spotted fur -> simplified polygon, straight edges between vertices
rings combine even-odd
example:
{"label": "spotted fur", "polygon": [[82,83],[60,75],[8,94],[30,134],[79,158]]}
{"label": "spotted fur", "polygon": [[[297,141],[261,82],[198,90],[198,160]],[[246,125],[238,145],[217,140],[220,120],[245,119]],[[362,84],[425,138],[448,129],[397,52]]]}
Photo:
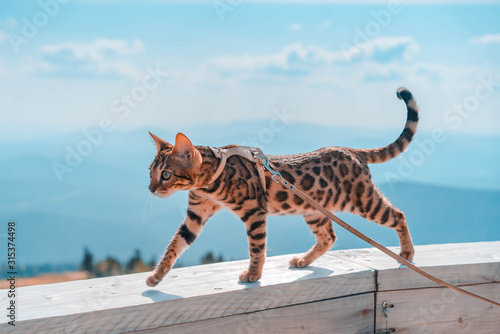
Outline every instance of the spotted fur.
{"label": "spotted fur", "polygon": [[[179,132],[174,146],[151,134],[157,146],[157,154],[150,167],[151,179],[149,189],[154,195],[164,198],[179,190],[190,190],[186,217],[173,238],[155,270],[147,279],[147,284],[152,287],[160,282],[172,267],[176,260],[195,240],[210,217],[224,207],[234,212],[246,226],[249,247],[250,261],[249,268],[240,274],[239,279],[245,282],[253,282],[261,278],[266,250],[266,216],[271,215],[302,215],[316,238],[316,243],[304,256],[292,258],[289,264],[293,267],[306,267],[332,247],[336,239],[331,220],[316,211],[301,199],[270,179],[270,175],[266,174],[265,189],[260,179],[256,164],[239,156],[230,156],[222,173],[213,183],[209,182],[216,171],[219,161],[208,147],[200,146],[194,147],[187,137]],[[327,147],[309,153],[279,156],[269,156],[272,168],[279,171],[285,179],[294,184],[330,211],[345,211],[352,212],[381,225],[394,229],[398,233],[401,249],[401,256],[411,261],[414,254],[413,245],[404,214],[387,200],[373,182],[367,164],[384,162],[398,155],[407,147],[416,131],[418,119],[418,107],[411,93],[401,87],[396,95],[407,104],[407,119],[405,129],[394,143],[380,149],[364,150],[341,147]]]}

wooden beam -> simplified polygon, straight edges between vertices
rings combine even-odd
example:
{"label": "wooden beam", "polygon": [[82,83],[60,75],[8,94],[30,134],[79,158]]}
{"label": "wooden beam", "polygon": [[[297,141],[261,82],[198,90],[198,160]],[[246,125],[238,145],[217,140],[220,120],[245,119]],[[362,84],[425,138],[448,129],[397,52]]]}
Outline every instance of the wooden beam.
{"label": "wooden beam", "polygon": [[[384,300],[395,306],[388,309],[387,323],[389,328],[395,328],[396,333],[500,333],[500,308],[475,299],[446,288],[427,288],[423,289],[414,289],[402,291],[389,291],[379,293],[377,299],[377,330],[385,330],[385,318],[381,304]],[[491,283],[462,287],[465,289],[477,294],[485,296],[496,301],[500,301],[500,289],[498,283]]]}
{"label": "wooden beam", "polygon": [[[263,329],[277,329],[286,323],[306,323],[304,330],[316,331],[317,327],[308,324],[306,320],[317,321],[318,326],[331,326],[332,319],[341,328],[352,322],[362,330],[366,319],[371,317],[372,329],[376,319],[379,328],[382,320],[379,315],[381,298],[386,298],[397,306],[401,317],[410,315],[416,308],[425,306],[403,302],[410,296],[417,302],[419,294],[432,297],[432,292],[440,291],[433,282],[428,281],[406,268],[401,269],[396,262],[374,249],[359,249],[328,252],[309,268],[293,269],[288,267],[288,260],[295,255],[280,256],[268,258],[262,279],[258,283],[244,284],[237,281],[238,273],[248,265],[247,260],[175,269],[153,290],[145,285],[146,273],[19,288],[17,292],[18,313],[16,330],[21,333],[89,333],[116,333],[153,330],[160,328],[182,329],[191,328],[214,328],[223,324],[233,329],[241,323],[250,323],[251,314],[261,314],[263,318],[285,317],[286,321],[275,325],[267,323]],[[500,284],[500,242],[416,246],[415,263],[444,280],[461,285],[471,285],[471,289],[482,286]],[[476,301],[464,296],[459,305],[454,305],[448,319],[455,319],[457,311],[467,310],[467,303]],[[0,290],[0,308],[5,309],[8,302],[7,290]],[[486,328],[493,328],[500,323],[500,315],[494,320],[488,315]],[[6,325],[7,317],[0,317],[0,331],[4,331]],[[376,298],[378,302],[369,309],[367,300],[372,300]],[[300,308],[307,310],[308,318],[300,316]],[[418,326],[411,322],[403,322],[403,326]],[[322,317],[331,311],[331,318]],[[500,300],[498,295],[486,296]],[[480,315],[472,312],[474,319]],[[391,309],[388,314],[396,314]]]}
{"label": "wooden beam", "polygon": [[[445,244],[417,246],[414,260],[415,264],[431,274],[448,282],[457,285],[487,283],[500,280],[500,242],[479,242],[475,243]],[[374,248],[354,251],[345,250],[330,252],[324,255],[346,260],[378,272],[379,291],[386,291],[441,286],[402,266],[391,258]],[[394,247],[388,248],[398,253],[399,248]]]}
{"label": "wooden beam", "polygon": [[162,332],[172,334],[201,333],[246,333],[250,334],[259,333],[288,333],[292,334],[299,333],[372,333],[373,327],[374,293],[363,294],[303,304],[244,314],[211,319],[192,323],[181,324],[150,330],[133,332],[139,334],[149,334]]}
{"label": "wooden beam", "polygon": [[238,273],[248,265],[248,261],[239,261],[176,269],[172,270],[161,284],[153,289],[147,287],[144,282],[149,273],[144,273],[63,283],[19,288],[19,305],[28,305],[19,315],[20,325],[27,329],[44,327],[47,331],[58,332],[68,329],[68,323],[75,329],[91,326],[101,332],[118,332],[130,330],[151,328],[251,312],[368,292],[375,292],[374,270],[339,259],[321,259],[313,266],[301,269],[288,269],[288,260],[295,255],[287,255],[269,258],[265,267],[265,275],[259,282],[248,284],[238,282]]}

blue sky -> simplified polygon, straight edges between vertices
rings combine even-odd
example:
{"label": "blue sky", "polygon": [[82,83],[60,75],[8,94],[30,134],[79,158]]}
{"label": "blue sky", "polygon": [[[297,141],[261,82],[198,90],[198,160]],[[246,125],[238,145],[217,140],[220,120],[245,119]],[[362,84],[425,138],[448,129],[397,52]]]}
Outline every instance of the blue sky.
{"label": "blue sky", "polygon": [[[498,220],[495,208],[499,186],[500,93],[500,1],[411,1],[393,9],[390,2],[374,0],[354,1],[244,1],[233,0],[187,1],[137,0],[57,0],[0,1],[0,140],[2,161],[0,215],[26,223],[26,261],[71,261],[79,257],[87,244],[101,258],[108,254],[126,257],[137,246],[150,256],[164,251],[164,236],[173,234],[182,216],[187,195],[180,193],[161,203],[149,197],[147,168],[156,151],[146,130],[171,140],[176,132],[185,132],[196,145],[244,144],[259,147],[270,154],[300,153],[331,144],[368,148],[383,146],[394,140],[406,121],[405,107],[395,94],[398,87],[407,86],[414,94],[420,106],[419,132],[408,151],[389,163],[370,167],[377,184],[392,192],[391,200],[414,212],[413,221],[427,221],[425,214],[449,220],[456,230],[456,221],[443,216],[460,204],[459,225],[482,220]],[[422,211],[425,201],[414,203],[413,196],[436,196],[428,185],[443,187],[437,194],[446,194],[439,205]],[[425,184],[413,186],[407,201],[391,188],[401,182]],[[110,245],[106,232],[96,239],[91,236],[96,226],[121,231]],[[38,259],[40,234],[51,234],[53,247],[45,247],[43,256]],[[205,248],[195,249],[191,260],[214,245],[207,235]],[[429,242],[426,223],[421,226],[419,243]],[[470,235],[468,240],[485,240],[483,229]],[[83,231],[77,241],[65,237],[74,231]],[[445,232],[431,235],[435,238],[456,235]],[[219,227],[232,218],[222,214]],[[150,226],[159,232],[151,240]],[[440,130],[446,139],[433,139]],[[221,235],[217,228],[203,232]],[[466,205],[468,196],[475,196],[471,205]],[[294,237],[280,239],[295,244]],[[56,163],[70,169],[55,169]],[[75,149],[81,156],[76,162]],[[490,192],[467,192],[471,189]]]}
{"label": "blue sky", "polygon": [[[412,90],[422,108],[421,129],[429,131],[438,128],[465,133],[500,135],[500,2],[439,2],[414,1],[394,7],[383,1],[368,1],[349,3],[341,1],[273,1],[266,3],[255,1],[145,1],[136,6],[133,2],[77,0],[71,1],[42,0],[0,3],[0,128],[3,138],[31,139],[94,128],[109,118],[119,130],[128,130],[140,127],[161,127],[174,131],[182,131],[193,124],[228,123],[238,121],[271,119],[276,108],[285,108],[296,117],[293,121],[343,127],[380,128],[402,128],[404,121],[401,102],[395,98],[396,88],[404,85]],[[149,78],[155,71],[157,80]],[[29,30],[31,24],[37,31]]]}

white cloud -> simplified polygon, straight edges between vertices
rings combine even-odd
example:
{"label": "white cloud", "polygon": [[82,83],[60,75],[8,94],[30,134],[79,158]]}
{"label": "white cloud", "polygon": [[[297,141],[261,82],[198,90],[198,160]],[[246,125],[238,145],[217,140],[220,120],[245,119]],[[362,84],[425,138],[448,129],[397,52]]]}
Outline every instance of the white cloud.
{"label": "white cloud", "polygon": [[288,29],[291,31],[298,31],[302,30],[302,25],[297,23],[293,23],[288,26]]}
{"label": "white cloud", "polygon": [[95,39],[92,43],[86,44],[78,44],[70,42],[66,43],[42,46],[42,52],[49,54],[54,54],[63,51],[69,51],[74,54],[75,57],[80,58],[86,58],[97,59],[101,57],[103,53],[107,52],[118,55],[125,55],[142,52],[144,48],[141,40],[135,39],[131,46],[126,40],[110,40],[100,38],[102,39]]}
{"label": "white cloud", "polygon": [[470,39],[470,42],[473,44],[500,44],[500,33],[496,33],[498,34],[486,34],[482,36],[477,36]]}
{"label": "white cloud", "polygon": [[297,43],[284,47],[281,51],[269,54],[253,55],[246,54],[237,56],[233,55],[213,57],[205,63],[204,68],[219,72],[225,75],[233,73],[241,75],[243,72],[273,75],[306,75],[318,69],[335,65],[344,65],[351,62],[368,61],[383,63],[395,61],[406,61],[412,58],[419,50],[419,44],[411,37],[379,37],[357,46],[351,46],[339,51],[332,51],[320,46],[307,46]]}
{"label": "white cloud", "polygon": [[350,46],[343,46],[342,54],[349,60],[353,60],[359,58],[369,58],[377,60],[380,62],[385,62],[399,59],[408,60],[415,56],[420,51],[420,46],[412,36],[402,36],[400,37],[380,37],[374,38],[367,42],[358,45]]}
{"label": "white cloud", "polygon": [[7,38],[6,34],[2,31],[0,29],[0,43],[4,42]]}
{"label": "white cloud", "polygon": [[69,42],[60,44],[46,45],[41,48],[44,60],[38,68],[41,72],[61,74],[86,75],[91,75],[111,76],[115,75],[127,77],[134,77],[138,75],[138,72],[128,57],[134,54],[141,53],[144,49],[142,41],[138,39],[133,40],[130,44],[127,40],[110,40],[101,38],[87,44],[80,44]]}
{"label": "white cloud", "polygon": [[341,56],[331,52],[323,48],[315,46],[304,46],[301,44],[297,43],[285,47],[280,51],[275,53],[258,55],[252,55],[246,54],[239,56],[232,55],[224,56],[219,56],[211,58],[205,65],[208,68],[223,72],[250,71],[254,71],[283,72],[297,70],[308,70],[310,67],[332,62],[336,60],[340,60]]}
{"label": "white cloud", "polygon": [[317,30],[323,30],[328,29],[331,25],[331,21],[327,19],[325,19],[325,20],[318,24],[316,27]]}

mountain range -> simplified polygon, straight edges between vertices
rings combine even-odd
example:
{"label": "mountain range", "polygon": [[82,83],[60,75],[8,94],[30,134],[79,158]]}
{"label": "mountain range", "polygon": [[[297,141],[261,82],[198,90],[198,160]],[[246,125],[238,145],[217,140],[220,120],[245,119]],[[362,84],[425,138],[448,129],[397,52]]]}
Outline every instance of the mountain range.
{"label": "mountain range", "polygon": [[[82,259],[84,247],[88,247],[98,259],[111,255],[123,261],[139,248],[146,260],[160,256],[185,215],[187,193],[178,193],[167,199],[153,198],[146,189],[149,181],[148,167],[154,156],[155,148],[148,134],[148,130],[167,140],[173,140],[176,133],[159,128],[105,133],[91,141],[92,130],[12,143],[1,142],[0,219],[5,230],[0,235],[6,236],[6,222],[13,219],[17,225],[16,241],[18,260],[21,264],[77,263]],[[374,179],[386,196],[405,213],[415,244],[425,244],[500,240],[500,158],[498,150],[500,137],[445,134],[445,141],[433,141],[432,133],[421,132],[417,135],[409,150],[390,162],[371,166]],[[387,145],[399,135],[399,130],[338,129],[306,124],[289,124],[280,131],[273,130],[268,121],[187,127],[181,130],[196,144],[215,146],[254,143],[268,154],[283,154],[304,152],[327,146],[344,146],[362,148],[373,148]],[[201,235],[181,259],[181,265],[194,265],[208,251],[223,255],[226,260],[247,259],[248,249],[244,225],[231,212],[223,211],[212,217]],[[314,238],[301,217],[269,217],[268,255],[304,252],[314,244]],[[340,213],[340,217],[387,246],[396,246],[398,242],[395,232],[350,214]],[[337,227],[338,240],[333,249],[359,248],[369,246]],[[68,154],[80,151],[81,161],[73,160],[70,167],[67,162]],[[61,176],[53,166],[69,167]]]}

